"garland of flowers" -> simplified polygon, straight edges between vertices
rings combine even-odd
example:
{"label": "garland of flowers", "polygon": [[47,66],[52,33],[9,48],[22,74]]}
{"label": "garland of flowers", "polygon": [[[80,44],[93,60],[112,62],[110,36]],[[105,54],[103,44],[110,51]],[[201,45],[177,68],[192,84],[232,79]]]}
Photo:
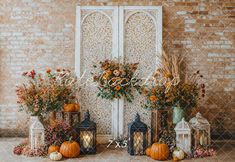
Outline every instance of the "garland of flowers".
{"label": "garland of flowers", "polygon": [[65,69],[61,70],[60,68],[53,72],[49,68],[44,76],[40,73],[36,73],[35,70],[28,72],[23,73],[23,76],[27,78],[27,83],[17,86],[16,93],[18,97],[18,101],[17,102],[20,106],[20,111],[24,110],[28,113],[32,115],[41,115],[44,113],[61,109],[65,103],[75,99],[76,94],[79,89],[77,80],[74,74],[72,74],[70,70]]}
{"label": "garland of flowers", "polygon": [[134,99],[132,87],[133,88],[139,89],[139,87],[138,83],[140,80],[136,78],[135,73],[137,69],[138,65],[138,63],[132,63],[134,64],[129,63],[125,64],[120,63],[110,60],[106,60],[100,62],[98,67],[95,64],[94,67],[95,69],[99,68],[98,69],[98,72],[93,73],[93,80],[98,83],[98,88],[99,92],[98,92],[97,96],[102,98],[112,100],[116,98],[118,98],[118,99],[122,97],[126,98],[128,102],[132,102],[133,98]]}

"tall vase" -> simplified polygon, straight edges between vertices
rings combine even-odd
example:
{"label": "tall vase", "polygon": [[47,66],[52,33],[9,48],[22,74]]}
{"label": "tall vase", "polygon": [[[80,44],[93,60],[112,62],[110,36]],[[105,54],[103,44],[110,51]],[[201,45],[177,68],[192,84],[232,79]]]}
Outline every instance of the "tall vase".
{"label": "tall vase", "polygon": [[184,116],[185,113],[183,108],[179,107],[173,107],[173,124],[176,124],[181,121]]}

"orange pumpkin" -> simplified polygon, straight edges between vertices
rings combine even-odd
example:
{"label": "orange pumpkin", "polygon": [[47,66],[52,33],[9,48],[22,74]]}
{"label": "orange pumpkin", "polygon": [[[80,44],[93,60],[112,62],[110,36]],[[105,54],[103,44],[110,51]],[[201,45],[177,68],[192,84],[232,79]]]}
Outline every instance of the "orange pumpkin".
{"label": "orange pumpkin", "polygon": [[80,147],[78,143],[74,141],[68,140],[70,141],[67,141],[63,142],[60,148],[60,152],[63,156],[68,158],[72,158],[76,157],[80,155]]}
{"label": "orange pumpkin", "polygon": [[81,110],[80,109],[80,105],[78,104],[65,104],[64,107],[64,111],[67,112],[73,112]]}
{"label": "orange pumpkin", "polygon": [[155,160],[167,160],[167,159],[169,155],[169,149],[167,145],[162,143],[154,143],[153,145],[152,143],[150,154],[151,158]]}
{"label": "orange pumpkin", "polygon": [[57,152],[55,151],[59,152],[60,148],[60,147],[55,145],[51,145],[48,149],[48,154],[52,153],[53,152]]}
{"label": "orange pumpkin", "polygon": [[146,155],[149,156],[150,156],[151,151],[151,147],[148,147],[146,150]]}
{"label": "orange pumpkin", "polygon": [[80,104],[78,103],[76,104],[75,105],[75,111],[80,111]]}

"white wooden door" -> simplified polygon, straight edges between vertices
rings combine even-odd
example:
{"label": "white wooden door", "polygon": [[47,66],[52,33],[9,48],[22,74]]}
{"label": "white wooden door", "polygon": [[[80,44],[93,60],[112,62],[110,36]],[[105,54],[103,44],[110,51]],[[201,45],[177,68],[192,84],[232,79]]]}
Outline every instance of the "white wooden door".
{"label": "white wooden door", "polygon": [[[110,59],[116,57],[121,57],[123,62],[139,62],[140,76],[145,77],[155,70],[157,61],[156,58],[157,53],[161,50],[162,38],[162,8],[158,6],[77,6],[76,17],[76,27],[75,60],[75,71],[78,76],[82,76],[84,80],[92,77],[89,73],[92,68],[93,63],[106,59]],[[148,125],[150,121],[150,117],[140,105],[141,96],[135,94],[136,98],[132,103],[128,103],[122,99],[111,102],[96,97],[97,92],[96,88],[89,84],[81,91],[81,100],[82,112],[88,109],[90,110],[92,119],[97,123],[98,134],[103,134],[99,137],[109,137],[127,136],[127,123],[130,123],[137,111]]]}

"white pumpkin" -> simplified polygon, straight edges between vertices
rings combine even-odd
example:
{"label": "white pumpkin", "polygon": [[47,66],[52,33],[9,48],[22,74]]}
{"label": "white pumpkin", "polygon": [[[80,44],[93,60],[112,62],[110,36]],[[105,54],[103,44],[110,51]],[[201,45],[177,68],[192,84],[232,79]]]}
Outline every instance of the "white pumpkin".
{"label": "white pumpkin", "polygon": [[173,155],[174,156],[176,157],[180,160],[184,159],[184,151],[181,149],[176,148],[178,149],[174,150]]}
{"label": "white pumpkin", "polygon": [[58,152],[52,152],[51,154],[50,152],[49,158],[54,161],[58,161],[62,159],[62,154]]}

